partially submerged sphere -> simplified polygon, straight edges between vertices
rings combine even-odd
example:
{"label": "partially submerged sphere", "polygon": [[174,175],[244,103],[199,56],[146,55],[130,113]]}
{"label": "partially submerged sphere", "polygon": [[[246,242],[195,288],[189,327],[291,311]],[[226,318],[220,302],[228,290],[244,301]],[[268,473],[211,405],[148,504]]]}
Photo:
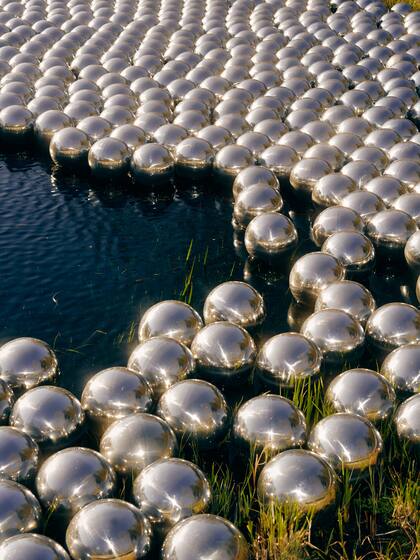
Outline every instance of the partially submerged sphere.
{"label": "partially submerged sphere", "polygon": [[68,127],[55,132],[51,139],[49,149],[52,160],[57,164],[66,167],[73,167],[84,166],[87,162],[88,155],[91,143],[87,134],[78,128]]}
{"label": "partially submerged sphere", "polygon": [[32,533],[25,533],[8,538],[0,544],[0,557],[3,560],[27,560],[31,557],[31,560],[70,560],[70,558],[62,546],[46,536]]}
{"label": "partially submerged sphere", "polygon": [[151,529],[150,524],[138,508],[124,501],[115,499],[106,499],[93,502],[82,509],[73,517],[67,529],[66,536],[66,544],[73,560],[84,560],[90,558],[131,558],[139,559],[143,557],[149,552],[151,543]]}
{"label": "partially submerged sphere", "polygon": [[162,560],[203,560],[210,558],[217,560],[248,560],[249,554],[248,545],[243,535],[232,523],[218,516],[205,514],[190,517],[177,524],[168,534],[163,544],[162,551]]}
{"label": "partially submerged sphere", "polygon": [[153,397],[157,399],[161,396],[163,392],[176,382],[184,379],[192,374],[195,368],[195,362],[190,350],[183,344],[174,339],[167,336],[158,336],[147,340],[137,346],[133,351],[128,361],[128,368],[137,372],[146,380],[149,386]]}
{"label": "partially submerged sphere", "polygon": [[232,145],[228,145],[220,149],[215,156],[214,165],[214,171],[217,177],[224,182],[231,184],[240,171],[254,164],[254,158],[251,151],[246,147],[233,144]]}
{"label": "partially submerged sphere", "polygon": [[174,160],[169,150],[163,145],[156,143],[150,143],[142,145],[136,149],[132,155],[131,162],[131,174],[136,182],[143,183],[147,185],[152,184],[160,184],[169,181],[173,174],[174,170]]}
{"label": "partially submerged sphere", "polygon": [[283,205],[283,200],[278,190],[270,186],[254,185],[242,191],[235,200],[233,216],[233,222],[244,229],[254,217],[271,212],[281,212]]}
{"label": "partially submerged sphere", "polygon": [[218,321],[228,321],[239,325],[245,328],[253,327],[262,323],[266,315],[264,301],[260,293],[250,285],[244,282],[232,281],[228,281],[216,286],[209,294],[205,300],[203,312],[204,319],[206,324]]}
{"label": "partially submerged sphere", "polygon": [[53,351],[48,344],[40,340],[32,338],[18,338],[5,343],[0,349],[0,379],[4,380],[10,387],[18,391],[26,390],[34,387],[42,383],[53,381],[58,372],[58,366],[56,357]]}
{"label": "partially submerged sphere", "polygon": [[325,209],[317,216],[312,226],[311,231],[314,242],[319,246],[323,244],[329,236],[337,232],[346,231],[363,232],[364,224],[360,216],[352,209],[342,206],[334,206]]}
{"label": "partially submerged sphere", "polygon": [[395,422],[398,434],[401,440],[408,442],[417,446],[420,444],[420,395],[414,395],[402,403],[398,409],[395,418]]}
{"label": "partially submerged sphere", "polygon": [[294,449],[282,452],[272,459],[262,470],[258,480],[258,495],[260,499],[268,504],[293,504],[303,511],[316,512],[322,510],[335,503],[337,488],[337,481],[335,473],[327,461],[318,455],[310,451],[299,449]]}
{"label": "partially submerged sphere", "polygon": [[32,438],[27,434],[13,427],[7,426],[0,426],[0,478],[9,479],[23,484],[27,484],[32,482],[35,476],[38,465],[39,457],[39,451],[38,446]]}
{"label": "partially submerged sphere", "polygon": [[366,335],[369,342],[372,346],[381,352],[389,352],[394,349],[406,344],[420,342],[420,310],[413,306],[405,303],[397,302],[393,302],[379,307],[370,317],[366,326]]}
{"label": "partially submerged sphere", "polygon": [[14,481],[8,480],[0,480],[0,541],[21,533],[26,533],[38,530],[40,525],[42,512],[39,504],[32,492],[22,485]]}
{"label": "partially submerged sphere", "polygon": [[203,326],[202,320],[198,313],[190,306],[183,302],[175,300],[166,300],[158,303],[149,308],[144,314],[141,319],[138,331],[138,337],[140,342],[158,336],[168,336],[188,346],[189,346],[195,336]]}
{"label": "partially submerged sphere", "polygon": [[203,472],[194,464],[186,460],[175,458],[157,460],[144,469],[135,480],[133,484],[133,492],[134,502],[151,523],[153,530],[165,534],[175,525],[184,519],[196,514],[204,513],[207,509],[211,498],[210,486]]}
{"label": "partially submerged sphere", "polygon": [[289,448],[303,446],[306,440],[306,423],[303,413],[289,400],[281,396],[264,394],[253,398],[241,405],[234,418],[233,433],[237,442],[249,450],[254,450],[258,453],[263,452],[272,455]]}
{"label": "partially submerged sphere", "polygon": [[365,274],[371,271],[375,264],[375,250],[373,245],[369,238],[359,231],[339,231],[329,236],[324,242],[322,246],[322,251],[335,257],[341,265],[345,268],[347,275]]}
{"label": "partially submerged sphere", "polygon": [[21,105],[12,105],[5,108],[0,111],[0,135],[4,143],[5,142],[20,142],[28,139],[33,130],[34,122],[34,116],[30,110]]}
{"label": "partially submerged sphere", "polygon": [[255,217],[251,221],[248,225],[245,232],[245,246],[248,253],[251,257],[264,261],[278,263],[284,260],[296,246],[298,241],[298,233],[292,221],[286,216],[277,212],[268,212]]}
{"label": "partially submerged sphere", "polygon": [[36,139],[42,144],[48,147],[54,134],[60,130],[72,126],[73,120],[63,112],[59,110],[54,110],[53,109],[41,113],[36,120],[34,126],[34,134]]}
{"label": "partially submerged sphere", "polygon": [[104,179],[110,179],[119,177],[128,171],[130,156],[130,151],[128,147],[123,141],[116,138],[107,137],[96,141],[89,150],[88,159],[89,166],[94,176]]}
{"label": "partially submerged sphere", "polygon": [[368,419],[372,422],[381,421],[389,417],[392,412],[395,402],[395,393],[390,383],[381,374],[369,369],[357,368],[346,371],[335,377],[328,387],[325,396],[328,402],[331,403],[336,412],[350,412],[358,414]]}
{"label": "partially submerged sphere", "polygon": [[338,471],[348,470],[356,474],[376,464],[382,448],[382,439],[379,433],[369,420],[357,414],[351,413],[338,413],[325,417],[315,425],[310,434],[308,444],[310,449],[323,457]]}
{"label": "partially submerged sphere", "polygon": [[395,389],[403,392],[416,393],[420,393],[420,343],[410,343],[395,348],[391,353],[387,355],[381,366],[381,374],[385,376]]}
{"label": "partially submerged sphere", "polygon": [[392,209],[388,209],[379,212],[368,221],[366,228],[366,232],[379,252],[385,257],[397,259],[403,255],[405,245],[412,234],[417,231],[417,226],[415,220],[408,214],[402,210]]}
{"label": "partially submerged sphere", "polygon": [[174,154],[176,165],[176,172],[178,176],[189,178],[204,179],[209,175],[212,169],[214,157],[214,150],[210,143],[204,139],[193,137],[188,137],[179,142],[175,148]]}
{"label": "partially submerged sphere", "polygon": [[315,310],[318,311],[324,309],[340,309],[347,312],[364,326],[372,313],[376,308],[376,303],[370,291],[358,282],[346,280],[341,280],[332,283],[323,290],[322,290],[317,299],[315,305]]}
{"label": "partially submerged sphere", "polygon": [[191,441],[203,447],[213,447],[225,434],[228,427],[228,408],[222,393],[213,385],[203,380],[191,379],[176,383],[165,392],[160,399],[157,409],[157,414],[165,420],[171,427],[180,440],[187,442]]}
{"label": "partially submerged sphere", "polygon": [[146,466],[159,459],[168,458],[174,455],[177,449],[177,442],[175,434],[166,422],[154,415],[143,413],[136,413],[116,421],[105,431],[100,443],[100,452],[111,464],[119,474],[127,476],[134,476],[140,473]]}

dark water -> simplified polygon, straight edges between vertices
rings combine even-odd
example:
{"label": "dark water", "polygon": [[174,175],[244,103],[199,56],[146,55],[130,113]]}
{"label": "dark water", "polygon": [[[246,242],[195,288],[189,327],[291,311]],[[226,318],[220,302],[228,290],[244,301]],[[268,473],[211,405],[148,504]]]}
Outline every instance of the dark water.
{"label": "dark water", "polygon": [[[125,364],[136,339],[135,329],[142,311],[159,300],[172,298],[190,301],[201,312],[205,295],[218,283],[231,279],[244,279],[254,284],[265,296],[268,309],[265,335],[289,330],[294,323],[287,322],[290,300],[287,287],[287,264],[281,273],[258,273],[250,267],[240,249],[234,246],[234,233],[231,222],[232,202],[228,194],[213,183],[203,187],[184,184],[155,193],[126,185],[110,186],[75,176],[63,175],[35,154],[0,154],[0,343],[18,336],[33,336],[49,342],[56,349],[62,373],[61,384],[79,395],[87,377],[105,367]],[[401,290],[406,281],[387,271],[370,281],[375,296],[381,301],[402,299]],[[293,216],[301,231],[301,251],[313,248],[307,240],[308,215]]]}

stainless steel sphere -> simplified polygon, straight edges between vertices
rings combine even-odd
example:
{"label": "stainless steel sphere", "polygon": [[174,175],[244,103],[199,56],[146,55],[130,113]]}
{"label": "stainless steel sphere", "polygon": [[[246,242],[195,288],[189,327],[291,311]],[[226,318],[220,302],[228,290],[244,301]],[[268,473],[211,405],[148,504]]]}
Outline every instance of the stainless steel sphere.
{"label": "stainless steel sphere", "polygon": [[4,381],[12,388],[18,391],[22,391],[36,386],[42,383],[53,381],[58,372],[58,366],[56,357],[53,351],[48,344],[40,340],[32,338],[17,338],[6,343],[0,347],[0,378]]}
{"label": "stainless steel sphere", "polygon": [[127,476],[137,476],[146,466],[159,459],[168,458],[174,455],[177,449],[177,442],[176,437],[170,426],[159,417],[144,413],[136,413],[125,417],[111,424],[102,437],[100,444],[100,452],[111,464],[118,473]]}
{"label": "stainless steel sphere", "polygon": [[379,212],[370,219],[366,226],[366,232],[368,236],[374,244],[378,252],[388,258],[400,258],[403,254],[406,243],[412,234],[417,231],[417,226],[415,220],[408,214],[402,210],[392,209],[387,209]]}
{"label": "stainless steel sphere", "polygon": [[312,237],[314,241],[319,247],[333,234],[337,232],[363,232],[364,228],[364,224],[360,216],[352,209],[341,206],[333,206],[322,211],[316,218],[312,226],[311,231]]}
{"label": "stainless steel sphere", "polygon": [[370,317],[366,326],[366,333],[368,340],[372,346],[383,352],[388,352],[396,348],[406,344],[420,342],[420,310],[411,305],[398,302],[394,302],[379,307]]}
{"label": "stainless steel sphere", "polygon": [[139,373],[148,384],[154,398],[158,398],[172,385],[176,382],[184,379],[192,374],[195,368],[195,362],[190,350],[183,344],[174,339],[167,336],[158,336],[147,340],[137,346],[129,357],[128,364],[129,369]]}
{"label": "stainless steel sphere", "polygon": [[17,482],[9,480],[0,480],[0,541],[21,533],[27,533],[38,530],[41,520],[41,507],[32,492]]}
{"label": "stainless steel sphere", "polygon": [[88,154],[90,147],[90,140],[87,134],[83,132],[83,131],[73,127],[67,127],[55,132],[51,139],[49,149],[52,160],[59,165],[73,168],[81,165],[84,166],[87,162]]}
{"label": "stainless steel sphere", "polygon": [[84,421],[84,414],[79,401],[68,391],[62,388],[53,386],[40,386],[29,390],[16,401],[10,417],[10,424],[28,434],[41,446],[46,449],[52,448],[57,449],[80,436],[81,429]]}
{"label": "stainless steel sphere", "polygon": [[408,442],[417,446],[420,444],[420,395],[414,395],[402,403],[399,407],[395,416],[395,423],[400,440]]}
{"label": "stainless steel sphere", "polygon": [[194,337],[203,326],[202,320],[198,313],[190,306],[183,302],[175,300],[166,300],[158,303],[149,308],[142,317],[139,325],[138,336],[140,342],[158,336],[168,336],[188,346],[190,345]]}
{"label": "stainless steel sphere", "polygon": [[245,232],[245,246],[248,253],[251,257],[264,261],[273,262],[280,261],[296,247],[298,240],[298,233],[292,221],[285,215],[275,212],[267,212],[259,215],[252,219],[248,225]]}
{"label": "stainless steel sphere", "polygon": [[258,480],[258,496],[264,502],[278,504],[288,503],[296,505],[301,511],[318,512],[335,503],[337,488],[337,478],[329,463],[317,454],[301,449],[293,449],[282,452],[272,459],[262,470]]}
{"label": "stainless steel sphere", "polygon": [[382,439],[379,433],[369,420],[357,414],[351,413],[337,413],[324,418],[314,426],[309,437],[308,444],[310,449],[324,458],[338,471],[347,470],[357,474],[370,467],[374,466],[377,462],[382,449]]}
{"label": "stainless steel sphere", "polygon": [[235,526],[225,519],[214,515],[203,514],[190,517],[177,524],[168,534],[163,544],[162,551],[162,560],[205,560],[209,558],[213,560],[248,560],[249,554],[248,545],[243,535]]}
{"label": "stainless steel sphere", "polygon": [[7,539],[0,544],[0,557],[3,560],[27,560],[29,557],[32,560],[70,560],[70,558],[62,546],[46,536],[29,533],[12,536]]}
{"label": "stainless steel sphere", "polygon": [[156,461],[144,469],[135,480],[133,484],[133,492],[134,502],[151,523],[153,530],[165,534],[175,525],[184,519],[206,511],[211,498],[210,486],[204,474],[195,464],[182,459],[170,458]]}
{"label": "stainless steel sphere", "polygon": [[233,215],[233,222],[240,227],[245,228],[254,217],[263,214],[271,212],[281,212],[283,205],[283,200],[279,191],[270,186],[256,184],[240,192],[235,201]]}
{"label": "stainless steel sphere", "polygon": [[39,450],[37,445],[31,437],[25,433],[15,428],[8,426],[0,426],[0,478],[9,479],[23,484],[27,484],[33,481],[38,466],[39,454]]}
{"label": "stainless steel sphere", "polygon": [[92,502],[80,510],[72,519],[67,529],[66,536],[66,544],[72,559],[77,560],[100,558],[127,558],[139,559],[143,557],[149,552],[151,543],[151,525],[138,508],[124,501],[115,499],[106,499]]}
{"label": "stainless steel sphere", "polygon": [[420,227],[420,193],[411,192],[411,193],[403,194],[393,201],[392,207],[398,210],[402,210],[408,214],[415,220],[417,227]]}
{"label": "stainless steel sphere", "polygon": [[174,154],[176,165],[176,171],[179,176],[188,178],[204,179],[209,175],[212,169],[215,153],[213,148],[209,142],[202,138],[188,137],[177,144]]}
{"label": "stainless steel sphere", "polygon": [[338,231],[329,236],[324,242],[322,246],[322,251],[335,257],[341,265],[345,268],[347,275],[358,273],[367,273],[373,269],[375,262],[375,250],[373,245],[369,238],[368,238],[359,231]]}
{"label": "stainless steel sphere", "polygon": [[368,419],[372,422],[380,421],[389,417],[392,412],[395,402],[395,393],[390,383],[380,374],[375,371],[368,369],[359,368],[348,370],[335,377],[328,387],[325,395],[326,399],[333,407],[336,412],[346,412],[358,414]]}
{"label": "stainless steel sphere", "polygon": [[59,110],[55,110],[51,109],[40,114],[37,118],[34,125],[34,134],[36,139],[42,144],[48,147],[53,136],[57,132],[67,127],[71,127],[73,124],[73,120],[63,112]]}
{"label": "stainless steel sphere", "polygon": [[93,450],[80,447],[62,449],[48,458],[41,466],[36,478],[36,488],[38,497],[45,510],[51,511],[54,516],[58,516],[68,519],[72,517],[85,505],[96,500],[112,497],[116,488],[116,476],[111,466],[100,454]]}
{"label": "stainless steel sphere", "polygon": [[228,427],[228,407],[222,394],[214,385],[202,380],[192,379],[179,382],[170,387],[161,397],[157,409],[157,414],[163,418],[171,427],[180,439],[194,442],[203,447],[212,447],[224,436]]}
{"label": "stainless steel sphere", "polygon": [[34,122],[34,116],[30,110],[20,105],[12,105],[5,108],[0,111],[0,135],[3,142],[17,141],[19,142],[28,139],[33,130]]}
{"label": "stainless steel sphere", "polygon": [[125,143],[131,152],[132,152],[140,146],[146,143],[147,139],[146,133],[139,127],[132,124],[124,124],[114,128],[110,134],[110,137],[118,139]]}
{"label": "stainless steel sphere", "polygon": [[155,143],[151,143],[142,145],[136,149],[132,155],[130,167],[131,173],[136,182],[146,184],[157,184],[164,183],[170,180],[174,171],[174,160],[169,150],[163,145]]}
{"label": "stainless steel sphere", "polygon": [[302,333],[316,344],[322,353],[325,361],[330,364],[352,362],[360,357],[363,352],[365,338],[363,329],[359,322],[351,315],[345,311],[338,309],[323,309],[315,312],[306,319],[301,328]]}
{"label": "stainless steel sphere", "polygon": [[388,354],[382,364],[380,372],[385,376],[395,389],[404,392],[416,393],[420,392],[420,343],[412,343],[404,345],[398,347]]}
{"label": "stainless steel sphere", "polygon": [[104,118],[97,116],[89,116],[78,122],[77,127],[88,135],[92,143],[109,136],[111,133],[113,128],[110,122]]}
{"label": "stainless steel sphere", "polygon": [[253,366],[256,355],[256,347],[253,340],[246,330],[238,325],[225,321],[207,324],[195,337],[191,346],[191,351],[196,361],[198,370],[202,376],[220,383],[234,383],[248,375]]}
{"label": "stainless steel sphere", "polygon": [[288,145],[273,145],[263,151],[259,158],[259,163],[272,171],[278,179],[288,179],[292,170],[299,160],[298,152],[292,147]]}
{"label": "stainless steel sphere", "polygon": [[341,201],[341,205],[355,210],[361,217],[365,223],[378,212],[379,212],[385,209],[385,205],[382,199],[375,193],[363,190],[357,190],[345,196]]}
{"label": "stainless steel sphere", "polygon": [[345,273],[344,269],[334,257],[325,253],[317,252],[313,252],[302,256],[296,261],[291,270],[289,278],[289,287],[293,296],[298,302],[309,305],[314,305],[319,293],[330,284],[333,282],[344,279]]}
{"label": "stainless steel sphere", "polygon": [[264,301],[260,293],[250,285],[243,282],[231,281],[220,284],[211,291],[205,300],[203,312],[204,319],[206,324],[218,321],[228,321],[239,325],[245,328],[253,327],[262,323],[265,317],[266,313]]}
{"label": "stainless steel sphere", "polygon": [[104,179],[110,179],[119,177],[128,171],[130,156],[131,153],[127,145],[122,141],[116,138],[107,137],[96,141],[89,150],[88,159],[89,166],[94,176]]}
{"label": "stainless steel sphere", "polygon": [[7,383],[0,378],[0,425],[7,423],[14,401],[14,395],[12,390]]}
{"label": "stainless steel sphere", "polygon": [[271,455],[292,447],[300,447],[306,443],[306,423],[303,413],[289,400],[281,396],[268,394],[255,397],[241,405],[235,415],[233,426],[233,434],[239,444],[253,450]]}
{"label": "stainless steel sphere", "polygon": [[372,313],[376,308],[375,300],[369,290],[357,282],[346,280],[334,282],[321,291],[315,303],[315,310],[319,311],[323,309],[340,309],[347,312],[364,326]]}
{"label": "stainless steel sphere", "polygon": [[232,190],[235,200],[241,192],[246,189],[255,185],[269,186],[279,190],[279,182],[274,173],[269,169],[263,166],[252,166],[244,169],[236,176],[233,185]]}
{"label": "stainless steel sphere", "polygon": [[236,145],[227,145],[219,150],[215,156],[214,165],[214,171],[217,177],[224,182],[231,184],[240,171],[254,164],[254,158],[251,151],[247,147]]}
{"label": "stainless steel sphere", "polygon": [[363,189],[367,191],[375,194],[381,198],[386,206],[391,206],[396,199],[407,192],[407,188],[396,178],[382,174],[381,176],[374,178],[363,186]]}
{"label": "stainless steel sphere", "polygon": [[213,125],[209,125],[200,129],[196,134],[197,138],[200,138],[207,141],[212,147],[215,152],[217,152],[224,147],[229,144],[233,144],[234,139],[230,131],[225,128],[221,126]]}
{"label": "stainless steel sphere", "polygon": [[359,188],[363,188],[368,182],[379,175],[379,171],[377,169],[375,165],[367,161],[361,160],[357,161],[351,161],[345,165],[344,165],[340,172],[349,177],[356,183]]}
{"label": "stainless steel sphere", "polygon": [[323,159],[315,158],[303,158],[293,166],[290,176],[290,182],[296,194],[306,198],[311,198],[313,189],[318,181],[323,177],[333,172],[333,170],[329,163]]}
{"label": "stainless steel sphere", "polygon": [[339,173],[333,173],[326,175],[316,182],[312,191],[312,201],[316,206],[325,207],[341,204],[344,197],[353,192],[357,191],[357,187],[355,183],[351,178]]}

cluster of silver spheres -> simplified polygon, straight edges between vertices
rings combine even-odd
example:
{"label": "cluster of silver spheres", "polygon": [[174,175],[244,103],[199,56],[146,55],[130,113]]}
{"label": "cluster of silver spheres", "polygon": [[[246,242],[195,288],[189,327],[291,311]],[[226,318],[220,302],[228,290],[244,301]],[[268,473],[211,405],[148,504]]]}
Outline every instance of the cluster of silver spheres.
{"label": "cluster of silver spheres", "polygon": [[[263,296],[248,283],[231,281],[218,285],[207,296],[201,315],[187,303],[171,300],[159,302],[142,314],[137,343],[125,365],[102,370],[87,380],[80,399],[55,384],[60,372],[54,351],[40,339],[18,338],[0,346],[0,560],[125,558],[135,560],[145,557],[158,539],[163,560],[249,560],[246,538],[228,521],[211,513],[212,489],[201,468],[179,457],[184,445],[212,451],[228,438],[247,457],[252,450],[266,457],[255,488],[262,503],[293,503],[305,511],[317,512],[335,504],[343,469],[358,477],[377,464],[382,451],[381,422],[391,422],[401,442],[417,451],[420,447],[420,310],[410,303],[394,302],[379,306],[363,282],[381,258],[398,266],[405,261],[415,277],[417,298],[420,303],[420,101],[420,14],[401,2],[388,11],[381,0],[334,1],[332,6],[324,0],[115,0],[34,0],[20,1],[0,0],[0,133],[2,144],[29,141],[47,149],[56,165],[76,170],[89,167],[93,175],[103,181],[128,175],[138,184],[162,184],[176,176],[194,181],[212,179],[230,186],[234,198],[232,224],[252,262],[284,268],[292,258],[288,287],[301,314],[291,330],[262,341],[254,340],[254,331],[264,323],[267,311]],[[279,394],[333,369],[335,374],[324,395],[333,412],[311,427],[295,403]],[[317,250],[299,256],[298,228],[284,208],[288,197],[317,209],[309,234]],[[65,548],[42,534],[44,514],[66,527]],[[259,393],[234,409],[225,395],[252,381]],[[360,358],[367,350],[381,357],[378,371],[360,367]],[[96,450],[82,446],[87,429],[98,437]],[[121,500],[121,481],[128,492]]]}

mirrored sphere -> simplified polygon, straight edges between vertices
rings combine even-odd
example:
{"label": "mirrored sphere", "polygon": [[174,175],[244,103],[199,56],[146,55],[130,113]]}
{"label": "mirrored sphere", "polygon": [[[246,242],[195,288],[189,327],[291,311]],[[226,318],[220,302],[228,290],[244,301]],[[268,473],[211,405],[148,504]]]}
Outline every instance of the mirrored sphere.
{"label": "mirrored sphere", "polygon": [[167,336],[158,336],[145,341],[135,348],[129,358],[128,363],[128,368],[137,372],[146,380],[150,388],[154,398],[159,398],[163,392],[176,382],[181,380],[191,375],[195,368],[195,362],[190,350],[183,344],[174,339]]}
{"label": "mirrored sphere", "polygon": [[143,557],[149,552],[151,543],[151,528],[149,522],[135,506],[121,500],[111,499],[106,499],[93,502],[84,507],[74,516],[69,525],[66,534],[66,544],[73,560],[84,560],[90,558],[131,558],[139,559]]}
{"label": "mirrored sphere", "polygon": [[420,227],[420,193],[410,193],[404,194],[395,199],[392,204],[393,208],[403,211],[410,215],[416,223],[417,227]]}
{"label": "mirrored sphere", "polygon": [[75,166],[86,165],[88,154],[90,147],[90,141],[88,135],[83,131],[73,127],[67,127],[55,132],[51,139],[49,149],[52,160],[58,165],[71,167]]}
{"label": "mirrored sphere", "polygon": [[248,225],[245,232],[245,247],[250,256],[263,261],[272,261],[277,262],[282,260],[296,247],[298,240],[298,233],[292,221],[285,215],[275,212],[267,212],[259,215],[252,219]]}
{"label": "mirrored sphere", "polygon": [[234,204],[233,223],[244,229],[255,216],[272,212],[280,212],[283,206],[283,200],[278,190],[269,186],[257,185],[253,185],[239,193]]}
{"label": "mirrored sphere", "polygon": [[278,189],[279,187],[279,183],[273,171],[263,166],[252,166],[246,168],[239,172],[234,181],[232,189],[235,200],[239,194],[244,190],[255,185],[269,186]]}
{"label": "mirrored sphere", "polygon": [[214,165],[214,170],[217,177],[221,180],[230,184],[231,184],[240,171],[254,164],[254,158],[251,151],[247,147],[236,145],[227,145],[219,150],[215,156]]}
{"label": "mirrored sphere", "polygon": [[206,511],[211,497],[210,486],[204,474],[197,466],[190,462],[182,459],[172,458],[156,461],[144,469],[135,480],[133,484],[133,495],[135,503],[152,524],[153,530],[166,534],[175,525],[186,518]]}
{"label": "mirrored sphere", "polygon": [[174,169],[174,160],[169,150],[163,145],[155,143],[151,143],[142,145],[136,149],[132,155],[131,162],[131,174],[136,181],[140,183],[151,184],[167,182],[172,177]]}
{"label": "mirrored sphere", "polygon": [[48,344],[40,340],[32,338],[17,338],[6,343],[0,347],[0,378],[4,380],[10,387],[19,391],[29,389],[43,383],[54,380],[58,372],[58,366],[56,357],[53,351]]}
{"label": "mirrored sphere", "polygon": [[359,231],[339,231],[329,236],[324,242],[322,246],[322,251],[335,257],[341,265],[345,268],[347,275],[359,273],[367,273],[374,267],[375,261],[375,250],[371,241]]}
{"label": "mirrored sphere", "polygon": [[370,219],[366,226],[366,232],[378,251],[383,255],[389,258],[398,258],[402,256],[406,244],[411,235],[418,230],[415,220],[408,214],[402,210],[392,209],[388,209],[379,212]]}
{"label": "mirrored sphere", "polygon": [[380,421],[389,417],[392,412],[395,401],[395,393],[389,382],[380,374],[375,371],[368,369],[359,368],[346,371],[335,377],[328,387],[325,396],[327,400],[331,403],[336,412],[350,412],[358,414],[367,418],[372,422]]}
{"label": "mirrored sphere", "polygon": [[130,155],[130,151],[127,145],[122,141],[116,138],[107,137],[96,141],[89,150],[88,159],[89,166],[94,176],[105,179],[109,179],[121,176],[128,170]]}
{"label": "mirrored sphere", "polygon": [[119,474],[130,476],[139,474],[146,466],[159,459],[172,457],[177,452],[177,442],[175,434],[166,422],[154,415],[143,413],[136,413],[125,417],[111,424],[102,437],[100,444],[100,452],[111,464]]}
{"label": "mirrored sphere", "polygon": [[395,423],[397,430],[397,432],[401,440],[409,442],[418,446],[420,443],[420,395],[414,395],[402,403],[398,409],[395,418]]}
{"label": "mirrored sphere", "polygon": [[15,428],[8,426],[0,426],[0,478],[10,479],[23,484],[28,484],[33,480],[38,466],[39,452],[38,446],[29,435]]}
{"label": "mirrored sphere", "polygon": [[420,392],[420,343],[412,343],[397,347],[391,353],[387,355],[381,366],[381,374],[385,376],[394,388],[400,391],[415,393]]}
{"label": "mirrored sphere", "polygon": [[311,231],[314,242],[320,247],[330,235],[340,231],[353,231],[362,232],[364,228],[364,224],[360,216],[352,209],[342,206],[334,206],[325,209],[317,216],[312,226]]}
{"label": "mirrored sphere", "polygon": [[272,459],[262,470],[258,480],[258,494],[261,500],[269,504],[274,503],[279,504],[288,503],[296,505],[301,510],[315,512],[325,509],[336,501],[337,481],[334,471],[324,459],[318,455],[307,450],[293,449],[282,452]]}
{"label": "mirrored sphere", "polygon": [[52,109],[41,113],[36,120],[34,126],[34,134],[36,139],[41,143],[48,147],[53,136],[57,132],[67,127],[71,127],[73,123],[72,119],[62,111],[54,109]]}
{"label": "mirrored sphere", "polygon": [[198,313],[190,306],[184,302],[173,300],[166,300],[158,303],[149,308],[142,317],[139,325],[138,336],[140,342],[158,336],[169,336],[188,346],[190,345],[194,337],[203,326],[202,320]]}
{"label": "mirrored sphere", "polygon": [[209,558],[216,560],[248,560],[249,554],[248,544],[240,531],[228,521],[216,515],[202,514],[190,517],[177,524],[168,534],[163,544],[162,551],[162,560],[205,560]]}
{"label": "mirrored sphere", "polygon": [[9,480],[0,480],[0,541],[21,533],[26,533],[38,530],[41,520],[41,508],[37,500],[31,491],[17,482]]}
{"label": "mirrored sphere", "polygon": [[355,210],[361,217],[365,223],[378,212],[385,209],[385,205],[382,199],[376,194],[363,190],[357,190],[345,196],[341,201],[341,205]]}
{"label": "mirrored sphere", "polygon": [[345,280],[334,282],[321,291],[315,303],[315,310],[318,311],[324,309],[340,309],[347,312],[364,326],[368,318],[376,308],[375,300],[369,290],[361,284],[357,282]]}
{"label": "mirrored sphere", "polygon": [[71,517],[84,506],[95,500],[111,497],[116,489],[116,479],[114,471],[107,461],[96,451],[80,447],[62,449],[48,458],[41,466],[36,478],[36,488],[39,499],[44,508],[55,516]]}
{"label": "mirrored sphere", "polygon": [[303,158],[293,166],[290,176],[290,182],[296,194],[306,197],[311,197],[314,186],[321,178],[333,172],[333,170],[329,163],[323,159],[315,158]]}
{"label": "mirrored sphere", "polygon": [[179,438],[185,441],[193,441],[204,447],[210,447],[217,443],[225,434],[228,426],[228,407],[222,394],[214,385],[202,380],[192,379],[176,383],[165,392],[160,399],[157,409],[157,414],[163,418],[171,427]]}
{"label": "mirrored sphere", "polygon": [[213,148],[209,142],[202,138],[188,137],[179,142],[175,148],[176,171],[179,176],[186,177],[191,177],[203,179],[207,177],[212,169],[215,152]]}
{"label": "mirrored sphere", "polygon": [[339,472],[343,469],[351,471],[356,474],[376,464],[382,448],[382,439],[379,433],[369,420],[357,414],[351,413],[338,413],[325,417],[315,425],[310,434],[308,442],[309,448],[326,459]]}
{"label": "mirrored sphere", "polygon": [[7,383],[0,378],[0,425],[7,423],[14,401],[14,395],[12,390]]}
{"label": "mirrored sphere", "polygon": [[0,557],[3,560],[33,560],[70,560],[70,558],[62,546],[46,536],[29,533],[24,533],[10,537],[0,544]]}
{"label": "mirrored sphere", "polygon": [[382,306],[372,313],[366,325],[366,333],[369,343],[378,350],[384,352],[388,352],[400,346],[414,342],[420,342],[420,310],[409,304],[398,302],[393,302]]}
{"label": "mirrored sphere", "polygon": [[33,129],[34,121],[34,116],[30,110],[20,105],[10,105],[0,111],[0,134],[3,142],[18,141],[22,141],[28,138]]}
{"label": "mirrored sphere", "polygon": [[351,178],[339,173],[332,173],[327,175],[326,175],[317,181],[312,191],[312,202],[318,206],[325,207],[340,204],[344,197],[358,189],[355,183]]}

